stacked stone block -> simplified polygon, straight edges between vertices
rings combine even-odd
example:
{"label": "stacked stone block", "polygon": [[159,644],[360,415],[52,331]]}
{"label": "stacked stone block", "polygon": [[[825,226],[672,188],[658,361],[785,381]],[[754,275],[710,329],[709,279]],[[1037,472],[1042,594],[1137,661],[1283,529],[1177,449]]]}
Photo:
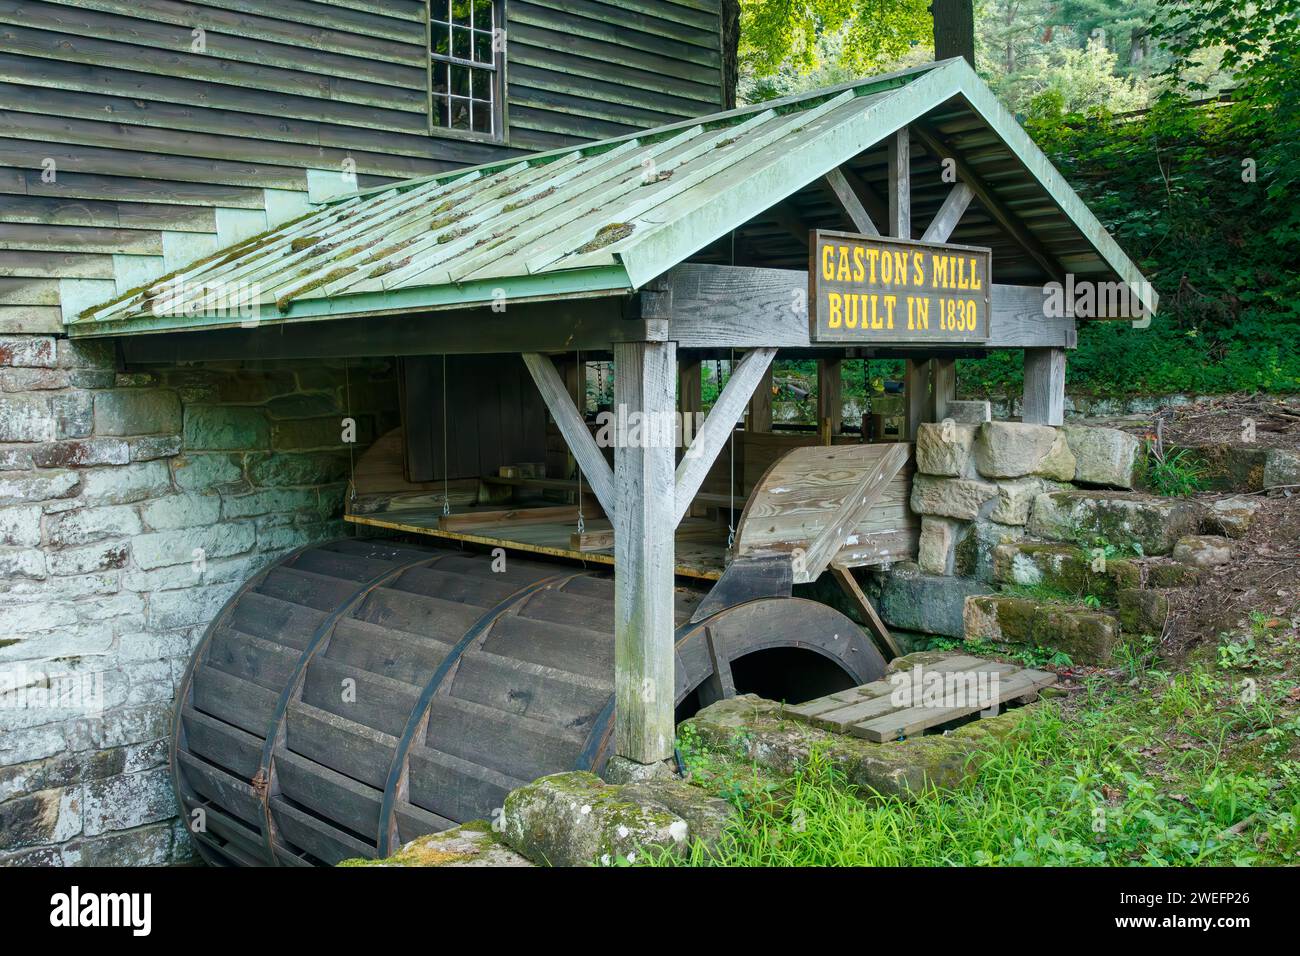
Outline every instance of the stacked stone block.
{"label": "stacked stone block", "polygon": [[[163,863],[191,853],[172,798],[165,761],[174,690],[198,638],[232,592],[256,570],[294,548],[347,533],[340,518],[351,462],[371,440],[398,424],[396,372],[391,363],[260,364],[256,362],[121,368],[113,344],[19,335],[0,337],[0,863],[90,864]],[[356,422],[356,445],[342,442],[344,417]]]}
{"label": "stacked stone block", "polygon": [[[919,427],[916,445],[917,470],[910,506],[923,517],[917,566],[898,569],[880,584],[881,614],[893,626],[949,636],[1051,646],[1081,661],[1105,661],[1125,634],[1159,634],[1169,610],[1161,588],[1187,585],[1201,569],[1227,559],[1233,537],[1246,533],[1257,505],[1247,499],[1230,499],[1205,507],[1196,502],[1156,497],[1134,490],[1139,462],[1139,441],[1119,430],[1069,425],[1062,428],[1012,422],[963,423],[951,420]],[[1046,594],[1088,597],[1087,604],[1037,599],[1032,590],[1041,587]]]}

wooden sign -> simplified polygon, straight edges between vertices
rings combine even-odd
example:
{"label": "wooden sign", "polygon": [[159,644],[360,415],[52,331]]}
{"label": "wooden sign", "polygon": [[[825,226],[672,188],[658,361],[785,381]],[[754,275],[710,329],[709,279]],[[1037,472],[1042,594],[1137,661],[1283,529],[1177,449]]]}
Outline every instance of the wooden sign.
{"label": "wooden sign", "polygon": [[817,230],[811,235],[809,279],[810,333],[812,342],[859,343],[953,343],[985,341],[989,335],[991,249]]}

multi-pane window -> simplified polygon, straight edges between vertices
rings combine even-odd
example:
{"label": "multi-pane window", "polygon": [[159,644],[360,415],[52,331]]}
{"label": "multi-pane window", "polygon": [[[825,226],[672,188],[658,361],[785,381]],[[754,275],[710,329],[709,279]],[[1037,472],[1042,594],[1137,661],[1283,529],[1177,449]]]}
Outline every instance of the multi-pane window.
{"label": "multi-pane window", "polygon": [[504,58],[497,32],[501,27],[503,0],[429,0],[430,18],[430,58],[431,124],[434,129],[448,130],[494,138],[501,137],[502,74]]}

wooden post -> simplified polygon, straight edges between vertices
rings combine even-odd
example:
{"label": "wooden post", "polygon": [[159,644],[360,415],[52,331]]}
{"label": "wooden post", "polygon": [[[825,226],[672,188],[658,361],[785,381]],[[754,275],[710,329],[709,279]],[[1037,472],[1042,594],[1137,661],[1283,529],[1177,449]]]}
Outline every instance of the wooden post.
{"label": "wooden post", "polygon": [[643,765],[668,759],[674,751],[674,558],[674,450],[671,442],[647,440],[664,432],[656,423],[672,420],[675,402],[676,346],[671,342],[615,343],[615,408],[627,414],[641,413],[641,441],[615,444],[615,470],[616,502],[612,518],[615,532],[615,752]]}
{"label": "wooden post", "polygon": [[1022,422],[1058,426],[1063,424],[1065,389],[1066,357],[1064,348],[1026,348],[1024,354],[1024,385],[1022,411]]}
{"label": "wooden post", "polygon": [[910,169],[910,141],[908,128],[904,127],[892,134],[887,143],[888,181],[889,235],[905,239],[911,239]]}
{"label": "wooden post", "polygon": [[842,370],[840,358],[818,359],[817,372],[818,394],[818,408],[817,417],[819,429],[832,436],[840,434],[841,430],[842,395]]}
{"label": "wooden post", "polygon": [[772,432],[772,401],[773,369],[770,363],[765,373],[754,392],[750,400],[748,413],[745,429],[750,432]]}
{"label": "wooden post", "polygon": [[694,413],[702,411],[702,362],[698,359],[692,359],[679,362],[679,377],[678,410],[684,413]]}
{"label": "wooden post", "polygon": [[948,416],[948,403],[955,399],[956,385],[956,376],[955,359],[950,357],[936,357],[932,362],[932,390],[934,405],[934,421],[942,421]]}
{"label": "wooden post", "polygon": [[905,394],[906,426],[906,441],[915,441],[919,424],[925,422],[935,420],[933,395],[931,391],[931,363],[929,359],[910,359],[905,360],[904,386]]}

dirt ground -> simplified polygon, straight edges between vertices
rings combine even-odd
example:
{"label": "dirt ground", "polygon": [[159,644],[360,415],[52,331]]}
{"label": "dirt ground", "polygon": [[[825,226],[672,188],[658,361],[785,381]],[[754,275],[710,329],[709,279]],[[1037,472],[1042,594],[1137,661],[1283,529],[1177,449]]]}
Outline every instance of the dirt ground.
{"label": "dirt ground", "polygon": [[[1248,534],[1235,542],[1235,559],[1226,565],[1204,572],[1197,586],[1171,593],[1171,615],[1162,638],[1162,653],[1179,658],[1200,644],[1216,642],[1220,633],[1249,627],[1251,612],[1267,615],[1294,627],[1300,612],[1300,489],[1289,492],[1258,493],[1250,496],[1262,505]],[[1115,421],[1113,425],[1154,443],[1158,435],[1166,445],[1185,446],[1212,443],[1242,443],[1251,422],[1255,445],[1300,449],[1300,398],[1256,395],[1232,395],[1203,400],[1193,404],[1163,406],[1154,415]],[[1233,492],[1214,492],[1195,495],[1198,500],[1237,497]]]}

